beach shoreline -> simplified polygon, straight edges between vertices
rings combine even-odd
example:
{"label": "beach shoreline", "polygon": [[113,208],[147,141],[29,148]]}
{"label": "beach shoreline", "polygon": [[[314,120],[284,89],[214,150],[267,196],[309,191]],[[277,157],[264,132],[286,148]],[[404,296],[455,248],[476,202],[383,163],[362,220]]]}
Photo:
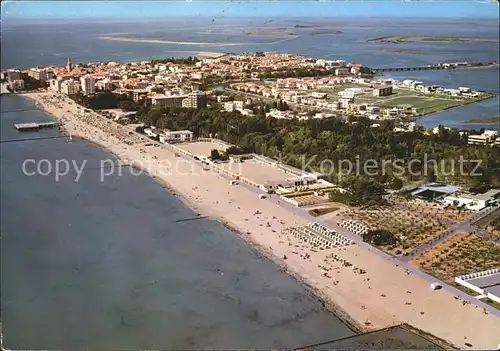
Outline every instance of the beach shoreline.
{"label": "beach shoreline", "polygon": [[[31,93],[22,95],[33,100],[63,125],[70,135],[77,135],[92,142],[122,160],[143,160],[152,164],[147,170],[151,177],[198,214],[215,219],[251,245],[260,253],[278,265],[286,274],[299,281],[333,313],[348,326],[360,331],[369,331],[406,323],[464,349],[464,335],[474,347],[495,348],[500,342],[495,331],[500,330],[500,319],[492,314],[486,314],[475,306],[462,304],[448,291],[433,292],[427,281],[378,256],[373,252],[357,245],[320,251],[316,251],[282,231],[288,227],[305,225],[309,221],[284,207],[258,199],[256,195],[242,186],[230,186],[227,180],[214,172],[192,172],[193,162],[175,156],[173,151],[162,147],[145,146],[145,137],[140,143],[137,136],[130,136],[126,128],[93,112],[83,114],[83,108],[64,96],[50,93]],[[181,177],[166,175],[159,170],[158,159],[170,160],[187,173]],[[367,270],[366,274],[360,275],[330,259],[332,253],[339,254],[357,267]],[[440,323],[442,315],[448,315],[447,323]],[[302,253],[311,254],[307,258]],[[328,269],[326,275],[323,265]]]}

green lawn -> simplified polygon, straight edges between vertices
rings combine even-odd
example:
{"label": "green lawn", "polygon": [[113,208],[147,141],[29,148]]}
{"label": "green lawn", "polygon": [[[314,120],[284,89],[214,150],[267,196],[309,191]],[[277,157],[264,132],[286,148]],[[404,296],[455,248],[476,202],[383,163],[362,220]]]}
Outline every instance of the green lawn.
{"label": "green lawn", "polygon": [[382,103],[379,107],[388,108],[392,108],[394,107],[411,105],[411,107],[417,108],[421,113],[426,114],[441,110],[450,108],[458,106],[463,104],[467,100],[451,99],[442,99],[434,97],[414,96],[406,96],[402,97],[395,97],[388,101]]}
{"label": "green lawn", "polygon": [[482,301],[486,303],[495,308],[500,310],[500,304],[495,301],[490,299],[491,298],[486,298],[481,300]]}

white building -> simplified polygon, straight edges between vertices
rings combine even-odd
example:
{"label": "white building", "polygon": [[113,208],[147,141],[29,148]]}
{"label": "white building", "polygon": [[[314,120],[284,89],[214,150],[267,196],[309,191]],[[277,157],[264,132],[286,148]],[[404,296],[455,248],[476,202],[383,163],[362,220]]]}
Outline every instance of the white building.
{"label": "white building", "polygon": [[49,89],[55,92],[61,92],[62,84],[63,80],[59,78],[57,79],[51,79],[49,82]]}
{"label": "white building", "polygon": [[96,90],[95,89],[95,79],[91,76],[84,76],[80,78],[81,88],[83,94],[86,95],[94,94]]}
{"label": "white building", "polygon": [[318,92],[313,92],[311,95],[313,98],[324,99],[328,96],[327,95],[326,93]]}
{"label": "white building", "polygon": [[37,80],[38,80],[43,83],[49,79],[49,73],[47,69],[39,68],[31,68],[28,74],[30,76]]}
{"label": "white building", "polygon": [[12,90],[16,91],[23,90],[24,88],[24,80],[20,79],[18,79],[10,81],[10,86]]}
{"label": "white building", "polygon": [[159,137],[160,142],[165,143],[186,142],[191,142],[193,139],[193,132],[189,131],[190,130],[173,131],[165,130]]}
{"label": "white building", "polygon": [[495,144],[495,141],[498,135],[498,131],[486,130],[481,134],[479,135],[469,135],[468,138],[468,144],[473,145],[491,145]]}
{"label": "white building", "polygon": [[[432,130],[433,135],[434,134],[438,134],[440,129],[439,125],[438,127],[434,127]],[[446,130],[450,131],[451,129],[452,128],[448,127],[441,126],[441,129],[442,127],[445,131]]]}
{"label": "white building", "polygon": [[172,107],[174,106],[181,107],[183,102],[188,96],[186,95],[156,95],[152,97],[152,104],[155,105],[159,105],[165,107]]}
{"label": "white building", "polygon": [[77,82],[72,79],[68,79],[70,80],[63,81],[61,84],[61,92],[67,95],[73,95],[77,93],[79,89],[78,90],[78,86]]}
{"label": "white building", "polygon": [[481,295],[490,299],[500,304],[500,268],[495,268],[489,270],[467,274],[455,278],[455,282],[472,290]]}
{"label": "white building", "polygon": [[497,199],[500,198],[500,190],[496,189],[492,189],[487,192],[482,194],[456,194],[445,197],[442,201],[445,204],[458,207],[463,206],[467,209],[473,211],[479,211],[483,209],[492,203]]}
{"label": "white building", "polygon": [[113,85],[109,79],[104,79],[102,80],[97,82],[96,85],[99,89],[103,90],[108,91],[112,90],[113,86]]}
{"label": "white building", "polygon": [[337,101],[339,101],[340,105],[341,108],[345,108],[349,106],[352,103],[354,103],[354,98],[341,98]]}
{"label": "white building", "polygon": [[335,75],[348,75],[350,72],[351,71],[347,68],[338,68],[336,69],[335,70]]}
{"label": "white building", "polygon": [[230,112],[232,112],[236,110],[241,112],[244,108],[245,104],[243,101],[236,100],[234,101],[229,101],[224,103],[224,107],[225,111]]}
{"label": "white building", "polygon": [[21,71],[17,69],[9,69],[6,73],[6,79],[10,82],[21,79]]}
{"label": "white building", "polygon": [[344,98],[349,98],[347,99],[353,98],[356,96],[355,92],[349,90],[339,91],[338,95]]}
{"label": "white building", "polygon": [[370,105],[366,107],[367,112],[372,114],[376,114],[380,113],[380,107],[378,106]]}

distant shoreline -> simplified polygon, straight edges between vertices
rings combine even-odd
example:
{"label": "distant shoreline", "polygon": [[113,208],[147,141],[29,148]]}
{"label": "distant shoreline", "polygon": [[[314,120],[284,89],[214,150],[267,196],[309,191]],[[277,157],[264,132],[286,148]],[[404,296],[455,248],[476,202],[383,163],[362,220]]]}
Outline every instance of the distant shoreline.
{"label": "distant shoreline", "polygon": [[487,124],[492,123],[499,123],[500,125],[500,116],[496,116],[498,117],[480,118],[468,120],[462,123],[472,124],[479,123],[483,123]]}
{"label": "distant shoreline", "polygon": [[417,37],[388,36],[387,36],[367,40],[367,42],[384,43],[393,43],[397,44],[404,43],[457,43],[455,42],[464,43],[482,42],[493,43],[498,43],[500,40],[493,38],[464,37],[425,37],[421,36]]}

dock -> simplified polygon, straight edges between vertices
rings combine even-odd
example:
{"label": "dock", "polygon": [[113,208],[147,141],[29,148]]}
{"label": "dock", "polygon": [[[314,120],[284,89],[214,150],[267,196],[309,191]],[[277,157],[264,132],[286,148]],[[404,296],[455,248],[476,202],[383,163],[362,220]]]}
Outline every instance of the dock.
{"label": "dock", "polygon": [[44,122],[40,123],[36,122],[29,122],[31,123],[26,123],[14,124],[14,127],[19,131],[23,131],[38,130],[44,128],[52,128],[58,126],[58,123],[54,122]]}

